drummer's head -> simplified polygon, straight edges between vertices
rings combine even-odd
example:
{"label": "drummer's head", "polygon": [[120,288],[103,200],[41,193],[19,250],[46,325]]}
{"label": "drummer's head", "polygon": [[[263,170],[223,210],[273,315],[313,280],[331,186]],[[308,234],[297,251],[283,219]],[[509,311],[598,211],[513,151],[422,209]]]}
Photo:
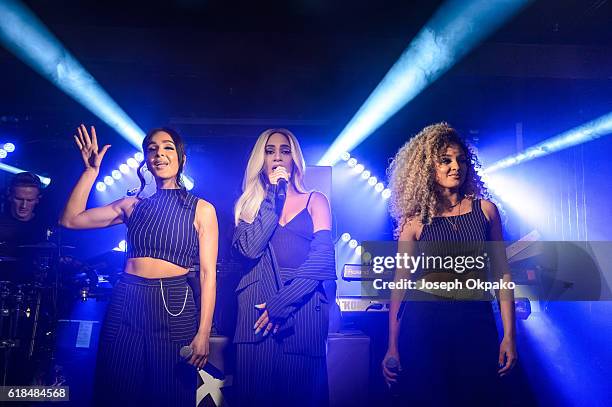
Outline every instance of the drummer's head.
{"label": "drummer's head", "polygon": [[25,222],[31,220],[34,216],[34,211],[40,199],[41,183],[38,176],[29,172],[23,172],[14,176],[9,186],[8,197],[10,206],[11,216],[17,220]]}

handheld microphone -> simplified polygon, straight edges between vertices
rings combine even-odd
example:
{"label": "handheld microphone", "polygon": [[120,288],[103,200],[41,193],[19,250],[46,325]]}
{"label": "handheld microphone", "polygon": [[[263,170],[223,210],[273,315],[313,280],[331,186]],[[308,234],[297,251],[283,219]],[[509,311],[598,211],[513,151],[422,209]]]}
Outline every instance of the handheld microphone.
{"label": "handheld microphone", "polygon": [[392,371],[394,373],[398,373],[399,371],[399,362],[395,357],[391,357],[385,361],[385,366],[386,366],[388,370]]}
{"label": "handheld microphone", "polygon": [[[385,367],[390,371],[394,373],[399,373],[399,362],[395,357],[391,357],[385,361]],[[397,382],[395,383],[390,384],[389,389],[392,395],[392,396],[396,397],[398,394],[398,387]]]}
{"label": "handheld microphone", "polygon": [[[216,379],[221,380],[225,379],[225,374],[213,365],[211,363],[207,362],[201,370],[203,370],[211,376]],[[179,353],[186,363],[193,355],[193,350],[191,346],[186,345],[181,347]]]}
{"label": "handheld microphone", "polygon": [[276,193],[277,199],[278,199],[284,202],[286,200],[287,186],[287,182],[288,181],[283,178],[282,178],[278,180],[276,187]]}
{"label": "handheld microphone", "polygon": [[186,346],[182,346],[179,353],[182,358],[186,360],[191,358],[191,357],[193,354],[193,350],[190,345],[189,347],[188,345]]}

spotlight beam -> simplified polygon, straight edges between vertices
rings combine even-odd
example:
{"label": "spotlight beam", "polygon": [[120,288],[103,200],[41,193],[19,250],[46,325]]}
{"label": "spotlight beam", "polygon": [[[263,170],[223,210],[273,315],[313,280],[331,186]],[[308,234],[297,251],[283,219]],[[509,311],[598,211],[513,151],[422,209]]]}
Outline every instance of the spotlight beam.
{"label": "spotlight beam", "polygon": [[485,169],[484,172],[488,174],[506,168],[517,165],[523,162],[528,161],[568,148],[597,139],[598,138],[612,134],[612,112],[594,120],[569,130],[556,136],[552,137],[515,155],[510,156],[498,161]]}
{"label": "spotlight beam", "polygon": [[412,41],[340,134],[317,165],[332,166],[339,160],[343,152],[350,151],[370,135],[429,85],[436,80],[489,35],[517,13],[532,0],[450,0],[445,3]]}
{"label": "spotlight beam", "polygon": [[[18,58],[90,111],[110,126],[139,151],[145,134],[96,81],[92,76],[45,26],[28,7],[18,0],[0,0],[0,42]],[[183,180],[188,189],[193,188],[193,180],[184,176]]]}
{"label": "spotlight beam", "polygon": [[139,149],[144,133],[133,121],[103,89],[96,81],[32,12],[23,3],[13,0],[2,0],[0,4],[0,40],[6,48],[37,72],[47,79],[114,129],[131,144]]}
{"label": "spotlight beam", "polygon": [[[18,174],[24,172],[26,172],[26,170],[21,169],[2,163],[0,163],[0,170],[1,170],[14,174]],[[46,177],[36,174],[39,178],[42,184],[46,187],[50,184],[51,180],[50,178]]]}

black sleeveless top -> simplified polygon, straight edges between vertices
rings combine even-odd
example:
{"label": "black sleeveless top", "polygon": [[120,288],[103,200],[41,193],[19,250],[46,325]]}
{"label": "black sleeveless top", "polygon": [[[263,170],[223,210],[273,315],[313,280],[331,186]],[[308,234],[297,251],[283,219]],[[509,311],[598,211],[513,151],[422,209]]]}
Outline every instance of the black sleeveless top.
{"label": "black sleeveless top", "polygon": [[[450,256],[456,259],[470,257],[475,258],[483,255],[487,248],[486,242],[490,240],[489,224],[482,210],[480,199],[473,199],[471,203],[471,211],[460,215],[445,217],[433,217],[431,224],[424,225],[419,240],[419,248],[418,253],[428,256],[438,256],[444,258]],[[453,279],[465,280],[469,278],[476,278],[486,280],[490,278],[489,274],[488,259],[484,269],[478,269],[474,267],[464,267],[460,273],[451,273],[446,269],[418,270],[416,277],[434,281],[441,281]],[[482,294],[481,299],[489,299],[488,294],[474,291],[470,294]]]}
{"label": "black sleeveless top", "polygon": [[132,213],[127,222],[127,258],[144,257],[150,257],[164,260],[186,268],[191,267],[198,252],[198,236],[194,221],[198,198],[190,193],[180,189],[158,189],[156,193],[150,197],[140,200],[135,206]]}
{"label": "black sleeveless top", "polygon": [[305,208],[301,211],[285,225],[278,225],[271,239],[271,243],[275,253],[278,266],[279,266],[281,279],[283,283],[293,278],[292,272],[299,267],[306,261],[310,248],[310,244],[313,238],[313,231],[314,227],[312,217],[308,211],[308,207],[312,194],[312,192],[309,197]]}
{"label": "black sleeveless top", "polygon": [[[436,217],[432,218],[432,223],[428,225],[424,225],[419,241],[489,241],[489,235],[488,222],[481,207],[481,199],[473,199],[471,205],[471,212],[459,215],[446,217]],[[453,225],[456,225],[456,231]]]}

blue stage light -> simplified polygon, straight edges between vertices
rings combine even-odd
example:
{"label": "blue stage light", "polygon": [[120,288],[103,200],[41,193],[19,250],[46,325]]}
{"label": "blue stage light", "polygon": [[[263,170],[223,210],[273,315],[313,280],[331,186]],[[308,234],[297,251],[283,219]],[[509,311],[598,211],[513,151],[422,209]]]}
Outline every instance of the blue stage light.
{"label": "blue stage light", "polygon": [[433,17],[421,30],[343,130],[318,163],[323,166],[333,165],[340,159],[343,152],[350,151],[378,128],[429,85],[436,80],[489,35],[532,0],[450,0],[443,4]]}
{"label": "blue stage light", "polygon": [[391,190],[387,188],[386,190],[385,188],[381,194],[381,195],[383,199],[387,199],[391,197]]}
{"label": "blue stage light", "polygon": [[110,186],[114,184],[114,179],[110,176],[105,176],[103,181],[104,181],[105,184]]}
{"label": "blue stage light", "polygon": [[[14,174],[18,174],[23,172],[27,171],[7,164],[1,163],[0,164],[0,170],[1,170]],[[51,178],[45,177],[38,174],[36,174],[39,178],[44,187],[47,187],[51,182]]]}
{"label": "blue stage light", "polygon": [[120,172],[122,172],[124,174],[128,174],[130,171],[130,167],[126,164],[121,164],[119,167]]}
{"label": "blue stage light", "polygon": [[189,191],[193,189],[194,185],[194,183],[192,179],[184,174],[182,174],[181,178],[186,189],[187,190]]}
{"label": "blue stage light", "polygon": [[6,152],[11,153],[15,151],[15,145],[13,143],[7,142],[9,143],[5,143],[3,147]]}
{"label": "blue stage light", "polygon": [[127,165],[131,168],[135,169],[138,168],[139,164],[138,164],[137,160],[131,157],[132,158],[127,159]]}
{"label": "blue stage light", "polygon": [[122,175],[120,171],[118,170],[113,170],[111,174],[114,179],[118,180],[122,178]]}
{"label": "blue stage light", "polygon": [[126,252],[127,250],[127,244],[125,240],[121,240],[118,244],[117,246],[112,249],[113,251]]}
{"label": "blue stage light", "polygon": [[350,153],[346,152],[344,152],[341,154],[341,158],[343,161],[347,161],[349,160],[351,156]]}
{"label": "blue stage light", "polygon": [[483,172],[488,174],[506,168],[571,147],[594,140],[598,138],[612,134],[612,113],[607,114],[587,123],[548,139],[517,154],[505,158],[487,167]]}
{"label": "blue stage light", "polygon": [[343,233],[341,236],[341,240],[345,242],[347,242],[351,239],[351,235],[348,233]]}
{"label": "blue stage light", "polygon": [[[34,14],[22,2],[15,0],[0,1],[0,40],[8,50],[14,53],[17,57],[89,110],[114,129],[132,145],[139,150],[145,134],[102,88],[96,81]],[[138,162],[144,159],[142,152],[137,152],[128,164],[133,168],[138,168]],[[120,167],[120,171],[125,173],[124,168]],[[194,182],[190,181],[187,184],[192,186]]]}
{"label": "blue stage light", "polygon": [[105,183],[103,182],[97,182],[96,185],[96,190],[101,192],[106,190],[107,187]]}
{"label": "blue stage light", "polygon": [[353,249],[354,249],[358,246],[358,242],[354,239],[351,239],[348,244],[349,247]]}
{"label": "blue stage light", "polygon": [[489,191],[505,207],[512,209],[516,213],[521,215],[521,219],[531,228],[538,228],[544,218],[546,220],[549,215],[548,210],[547,199],[541,188],[538,187],[539,183],[536,175],[532,175],[528,180],[521,176],[514,174],[499,173],[495,174],[483,174],[482,179]]}
{"label": "blue stage light", "polygon": [[80,64],[61,43],[23,3],[15,0],[5,0],[0,2],[0,39],[7,49],[14,53],[17,57],[89,110],[114,129],[131,144],[139,148],[145,134],[101,87],[96,81]]}
{"label": "blue stage light", "polygon": [[[354,167],[355,173],[357,173],[360,178],[368,182],[369,186],[374,186],[374,188],[377,193],[381,193],[384,191],[385,187],[384,183],[378,181],[377,177],[373,176],[370,170],[366,170],[364,164],[357,164],[357,158],[350,158],[347,162],[348,167]],[[387,199],[388,197],[383,196],[383,199]]]}
{"label": "blue stage light", "polygon": [[2,149],[0,149],[0,159],[6,158],[8,153],[7,152],[6,150]]}

